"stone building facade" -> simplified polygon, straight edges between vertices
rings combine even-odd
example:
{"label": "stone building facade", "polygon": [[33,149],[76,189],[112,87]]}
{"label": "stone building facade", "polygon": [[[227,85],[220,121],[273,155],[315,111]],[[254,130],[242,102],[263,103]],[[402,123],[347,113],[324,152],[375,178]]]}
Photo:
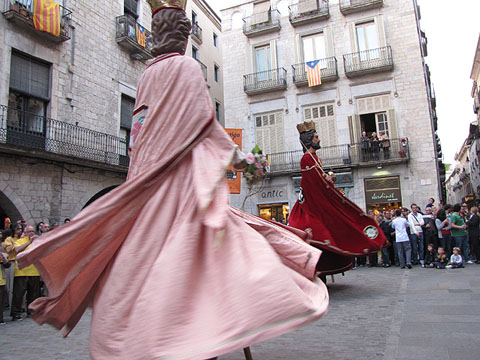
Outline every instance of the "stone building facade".
{"label": "stone building facade", "polygon": [[[4,70],[0,75],[0,218],[9,217],[13,220],[24,219],[31,223],[42,221],[59,222],[74,216],[85,206],[125,181],[128,169],[127,147],[138,81],[151,58],[151,9],[145,0],[121,0],[92,2],[72,0],[59,1],[59,7],[53,10],[59,19],[59,31],[35,27],[34,19],[42,15],[33,8],[32,0],[0,0],[0,68]],[[219,21],[202,0],[192,0],[191,9],[197,9],[200,21],[206,29],[219,28]],[[220,79],[209,86],[212,92],[212,101],[223,104]],[[221,55],[208,59],[213,72],[214,62],[221,66]],[[210,48],[213,43],[213,34],[211,39],[204,39],[202,46]],[[54,16],[52,23],[57,24]]]}
{"label": "stone building facade", "polygon": [[[226,127],[242,129],[244,150],[248,150],[258,143],[270,157],[270,175],[260,191],[246,202],[245,210],[270,218],[286,218],[297,197],[300,176],[299,161],[303,154],[298,139],[296,124],[312,120],[316,123],[322,146],[318,153],[326,170],[333,170],[337,175],[337,187],[362,208],[380,210],[409,205],[414,201],[424,205],[429,197],[442,198],[441,148],[436,133],[435,99],[431,89],[430,74],[424,59],[427,54],[427,40],[420,28],[420,11],[415,1],[407,0],[304,0],[296,1],[267,1],[243,1],[238,5],[222,10],[224,63],[225,81]],[[387,132],[391,144],[387,152],[371,144],[363,150],[361,140],[362,130],[368,134]],[[320,86],[308,87],[307,61],[321,68],[322,82]],[[233,204],[240,207],[246,194],[245,186],[241,195],[232,195]]]}

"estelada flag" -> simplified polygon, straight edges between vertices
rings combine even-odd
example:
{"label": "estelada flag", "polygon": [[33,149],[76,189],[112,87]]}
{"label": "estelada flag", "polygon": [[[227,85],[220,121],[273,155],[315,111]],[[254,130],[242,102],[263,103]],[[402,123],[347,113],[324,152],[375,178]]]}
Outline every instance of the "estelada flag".
{"label": "estelada flag", "polygon": [[321,77],[320,60],[316,60],[314,61],[310,61],[306,63],[307,71],[308,86],[311,87],[321,85],[322,83]]}
{"label": "estelada flag", "polygon": [[56,36],[60,36],[60,8],[58,4],[53,1],[49,0],[33,0],[33,21],[35,29],[41,31],[47,32]]}
{"label": "estelada flag", "polygon": [[141,24],[136,23],[136,31],[137,43],[143,47],[145,48],[146,44],[146,33],[145,28],[140,25]]}

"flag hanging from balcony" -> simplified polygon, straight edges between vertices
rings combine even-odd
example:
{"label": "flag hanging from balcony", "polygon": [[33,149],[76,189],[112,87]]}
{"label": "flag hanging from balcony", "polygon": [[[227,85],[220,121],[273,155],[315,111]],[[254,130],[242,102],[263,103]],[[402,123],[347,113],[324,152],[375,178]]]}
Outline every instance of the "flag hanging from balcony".
{"label": "flag hanging from balcony", "polygon": [[35,29],[41,31],[47,32],[56,36],[60,36],[60,8],[58,4],[53,1],[49,0],[33,0],[33,21]]}
{"label": "flag hanging from balcony", "polygon": [[320,60],[314,60],[316,61],[312,61],[306,62],[307,73],[308,85],[310,87],[317,86],[322,84],[321,75]]}
{"label": "flag hanging from balcony", "polygon": [[146,44],[146,33],[145,28],[140,25],[141,24],[136,23],[136,29],[137,43],[140,45],[145,48]]}

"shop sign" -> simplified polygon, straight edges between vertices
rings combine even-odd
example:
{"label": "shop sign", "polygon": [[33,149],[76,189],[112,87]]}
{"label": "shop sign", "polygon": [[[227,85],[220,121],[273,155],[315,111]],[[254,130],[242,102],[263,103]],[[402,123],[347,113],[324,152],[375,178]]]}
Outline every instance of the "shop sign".
{"label": "shop sign", "polygon": [[261,202],[283,201],[287,200],[287,193],[284,187],[269,187],[271,188],[266,188],[259,192],[257,196],[258,196],[258,201]]}
{"label": "shop sign", "polygon": [[366,200],[367,204],[379,204],[395,202],[401,202],[401,196],[400,189],[389,189],[387,190],[380,190],[366,191]]}
{"label": "shop sign", "polygon": [[[241,190],[241,178],[242,172],[233,172],[231,165],[227,170],[227,183],[229,187],[230,194],[240,194]],[[225,130],[229,135],[235,144],[238,145],[240,151],[242,148],[242,129],[226,129]]]}

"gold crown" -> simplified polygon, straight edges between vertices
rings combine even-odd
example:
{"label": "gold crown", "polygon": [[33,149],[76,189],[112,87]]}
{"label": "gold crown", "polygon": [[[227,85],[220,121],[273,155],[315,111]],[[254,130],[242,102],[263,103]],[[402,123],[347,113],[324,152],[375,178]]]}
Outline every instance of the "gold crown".
{"label": "gold crown", "polygon": [[315,128],[315,124],[313,121],[307,122],[306,121],[303,123],[301,123],[297,125],[297,129],[299,133],[300,134],[307,131],[313,130],[317,129]]}
{"label": "gold crown", "polygon": [[157,12],[162,9],[165,8],[176,8],[185,11],[186,7],[187,0],[148,0],[148,2],[152,10],[152,16]]}

